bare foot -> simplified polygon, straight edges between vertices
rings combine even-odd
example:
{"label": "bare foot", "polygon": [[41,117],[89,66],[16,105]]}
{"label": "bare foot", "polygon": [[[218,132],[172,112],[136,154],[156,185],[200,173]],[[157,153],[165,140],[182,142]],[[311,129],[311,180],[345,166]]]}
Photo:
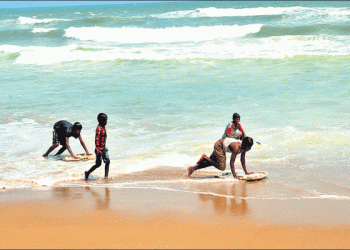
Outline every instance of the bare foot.
{"label": "bare foot", "polygon": [[85,180],[88,180],[89,174],[86,170],[85,173]]}
{"label": "bare foot", "polygon": [[45,154],[42,156],[45,158],[47,158],[47,155]]}
{"label": "bare foot", "polygon": [[194,167],[189,167],[187,168],[188,172],[188,177],[190,177],[194,171]]}

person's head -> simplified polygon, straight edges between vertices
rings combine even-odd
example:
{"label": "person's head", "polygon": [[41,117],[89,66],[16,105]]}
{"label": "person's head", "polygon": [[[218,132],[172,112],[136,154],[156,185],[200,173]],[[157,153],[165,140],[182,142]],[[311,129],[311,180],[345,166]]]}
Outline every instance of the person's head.
{"label": "person's head", "polygon": [[244,137],[242,141],[241,148],[245,151],[249,151],[253,145],[254,143],[252,138],[250,137]]}
{"label": "person's head", "polygon": [[102,113],[98,114],[98,115],[97,119],[99,123],[99,125],[104,126],[107,124],[107,120],[108,118],[106,114]]}
{"label": "person's head", "polygon": [[238,113],[234,113],[232,118],[234,123],[236,123],[240,122],[240,115]]}
{"label": "person's head", "polygon": [[72,132],[78,136],[79,136],[82,129],[82,125],[78,122],[75,122],[73,125]]}

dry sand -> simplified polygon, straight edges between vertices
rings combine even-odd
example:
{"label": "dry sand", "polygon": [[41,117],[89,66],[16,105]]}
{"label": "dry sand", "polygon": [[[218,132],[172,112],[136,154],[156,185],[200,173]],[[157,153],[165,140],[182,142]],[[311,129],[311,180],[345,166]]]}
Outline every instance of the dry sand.
{"label": "dry sand", "polygon": [[307,200],[283,200],[231,199],[208,195],[160,190],[136,189],[117,189],[101,187],[55,187],[51,188],[4,190],[0,192],[0,249],[18,248],[77,248],[81,249],[126,248],[161,249],[170,248],[231,248],[280,248],[350,248],[349,202],[342,200],[311,199]]}

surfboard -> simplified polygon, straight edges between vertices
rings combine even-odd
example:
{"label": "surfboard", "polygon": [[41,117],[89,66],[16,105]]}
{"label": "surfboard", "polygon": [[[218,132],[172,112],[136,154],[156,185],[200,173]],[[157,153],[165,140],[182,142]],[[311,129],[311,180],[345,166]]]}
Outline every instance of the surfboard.
{"label": "surfboard", "polygon": [[67,156],[62,159],[65,161],[82,161],[93,160],[97,157],[93,154],[92,155],[80,154],[76,154],[76,156],[80,159],[76,159],[70,156]]}
{"label": "surfboard", "polygon": [[[245,175],[244,173],[236,173],[238,174],[236,175],[241,177],[240,180],[253,181],[261,180],[262,179],[266,178],[269,174],[268,172],[260,171],[262,172],[257,172],[253,174],[249,175]],[[215,178],[233,178],[232,173],[230,172],[226,172],[220,175],[216,175]]]}

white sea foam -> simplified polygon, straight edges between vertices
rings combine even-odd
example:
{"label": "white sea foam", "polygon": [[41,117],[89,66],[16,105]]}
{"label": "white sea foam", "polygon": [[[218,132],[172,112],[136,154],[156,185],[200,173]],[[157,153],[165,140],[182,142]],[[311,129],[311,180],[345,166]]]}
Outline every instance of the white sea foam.
{"label": "white sea foam", "polygon": [[56,21],[71,21],[71,19],[48,19],[50,18],[39,19],[27,17],[19,17],[18,20],[19,20],[21,24],[31,24],[44,23],[48,23]]}
{"label": "white sea foam", "polygon": [[0,51],[2,52],[9,53],[14,53],[19,52],[26,49],[24,48],[26,47],[23,47],[15,45],[1,45],[0,47]]}
{"label": "white sea foam", "polygon": [[307,199],[326,199],[343,200],[350,200],[350,197],[348,196],[340,195],[336,195],[320,194],[322,195],[307,197],[304,198]]}
{"label": "white sea foam", "polygon": [[155,14],[150,16],[160,18],[184,18],[213,17],[229,17],[260,16],[269,16],[284,15],[293,16],[297,19],[301,19],[319,17],[325,18],[339,19],[344,20],[344,18],[349,19],[350,8],[335,8],[313,7],[315,8],[307,7],[296,6],[294,7],[266,7],[244,8],[217,8],[213,7],[205,8],[200,8],[193,10],[177,11],[173,11],[161,14]]}
{"label": "white sea foam", "polygon": [[188,42],[210,41],[211,40],[232,38],[245,36],[245,35],[259,32],[263,24],[253,24],[251,25],[245,25],[241,26],[237,25],[230,26],[226,25],[191,27],[177,27],[153,29],[145,28],[128,27],[116,28],[94,27],[86,27],[78,28],[72,27],[65,30],[65,37],[74,38],[84,41],[90,40],[100,42],[132,43],[138,44],[143,43],[165,43]]}
{"label": "white sea foam", "polygon": [[167,13],[156,15],[152,15],[153,17],[162,18],[179,18],[188,17],[192,18],[203,17],[225,17],[240,16],[238,17],[245,16],[253,16],[274,15],[289,14],[304,8],[298,7],[269,7],[247,8],[238,9],[234,8],[220,8],[210,7],[208,8],[199,8],[194,10],[178,11],[167,12]]}
{"label": "white sea foam", "polygon": [[328,14],[331,16],[337,16],[341,17],[342,16],[346,16],[350,18],[350,11],[347,7],[346,9],[344,8],[340,9],[336,9],[332,10],[333,9],[328,10]]}
{"label": "white sea foam", "polygon": [[55,30],[55,28],[36,28],[31,31],[34,33],[45,33],[49,32],[53,30]]}
{"label": "white sea foam", "polygon": [[86,47],[87,50],[76,49],[80,46],[75,45],[56,47],[38,47],[34,46],[26,47],[14,46],[6,45],[0,46],[0,51],[11,53],[20,52],[20,56],[16,59],[15,63],[22,64],[31,64],[44,65],[75,61],[108,61],[121,59],[124,60],[165,60],[172,59],[176,60],[195,59],[228,59],[251,58],[269,58],[276,59],[301,55],[350,55],[350,47],[345,43],[346,38],[340,36],[336,39],[325,36],[285,36],[283,37],[276,37],[264,38],[253,40],[228,40],[219,42],[215,41],[209,41],[192,44],[184,43],[179,43],[147,44],[137,47],[132,46],[126,47],[108,47],[102,44],[101,47]]}

